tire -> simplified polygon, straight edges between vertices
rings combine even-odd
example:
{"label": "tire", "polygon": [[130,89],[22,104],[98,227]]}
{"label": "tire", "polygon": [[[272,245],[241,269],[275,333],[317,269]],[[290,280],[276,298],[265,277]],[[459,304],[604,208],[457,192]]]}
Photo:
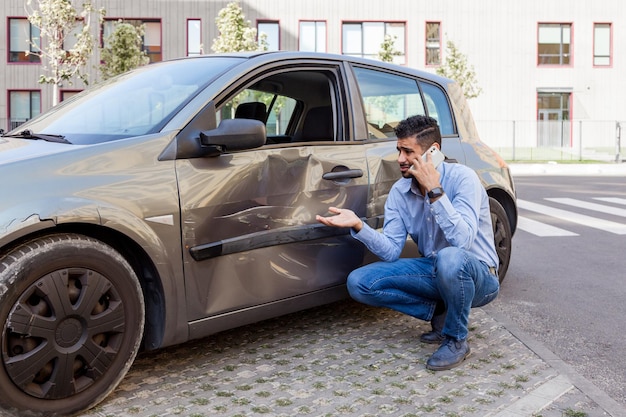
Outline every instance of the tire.
{"label": "tire", "polygon": [[510,224],[506,212],[500,203],[495,199],[489,196],[490,211],[494,235],[494,241],[495,247],[499,260],[498,274],[500,284],[504,280],[509,266],[512,248],[512,236]]}
{"label": "tire", "polygon": [[14,249],[0,258],[0,318],[2,322],[1,344],[3,365],[0,369],[0,405],[16,414],[54,416],[69,415],[90,408],[106,397],[120,382],[130,367],[139,349],[144,327],[144,301],[138,278],[126,260],[111,247],[91,238],[73,234],[59,234],[30,241]]}

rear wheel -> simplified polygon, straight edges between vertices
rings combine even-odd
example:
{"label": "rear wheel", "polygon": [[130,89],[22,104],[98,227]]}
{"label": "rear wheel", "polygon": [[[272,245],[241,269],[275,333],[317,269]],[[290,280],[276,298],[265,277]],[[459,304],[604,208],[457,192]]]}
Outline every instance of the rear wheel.
{"label": "rear wheel", "polygon": [[124,377],[136,355],[142,338],[144,321],[144,303],[141,288],[136,275],[126,260],[112,248],[97,240],[74,234],[63,234],[36,239],[16,248],[0,259],[0,317],[2,324],[1,344],[3,365],[0,369],[0,404],[17,412],[28,410],[47,415],[67,415],[93,406],[109,394]]}
{"label": "rear wheel", "polygon": [[508,269],[512,250],[512,236],[510,224],[506,212],[500,203],[495,199],[489,196],[490,209],[492,224],[494,235],[494,242],[499,261],[498,273],[500,283],[504,279]]}

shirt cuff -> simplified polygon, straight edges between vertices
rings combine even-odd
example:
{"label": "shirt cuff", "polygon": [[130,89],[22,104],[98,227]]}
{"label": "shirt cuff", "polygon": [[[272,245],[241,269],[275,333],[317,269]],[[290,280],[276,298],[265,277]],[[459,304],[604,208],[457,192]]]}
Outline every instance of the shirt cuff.
{"label": "shirt cuff", "polygon": [[350,228],[350,232],[351,236],[360,241],[364,243],[364,242],[368,241],[369,238],[370,242],[374,233],[375,234],[378,233],[370,226],[365,222],[362,222],[362,226],[361,231],[357,232],[352,228]]}
{"label": "shirt cuff", "polygon": [[455,210],[448,196],[444,193],[438,200],[431,204],[430,208],[431,212],[435,217],[438,224],[443,225],[442,220],[449,219],[454,212],[455,214]]}

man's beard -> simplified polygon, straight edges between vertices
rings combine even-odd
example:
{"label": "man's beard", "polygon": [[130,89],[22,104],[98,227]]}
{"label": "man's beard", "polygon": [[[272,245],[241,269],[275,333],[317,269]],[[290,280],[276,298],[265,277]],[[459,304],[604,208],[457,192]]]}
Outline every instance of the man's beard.
{"label": "man's beard", "polygon": [[[412,174],[408,171],[410,170],[405,170],[407,171],[401,171],[401,175],[405,178],[414,178]],[[405,168],[406,167],[410,169],[411,167],[411,165],[401,165],[401,168]]]}

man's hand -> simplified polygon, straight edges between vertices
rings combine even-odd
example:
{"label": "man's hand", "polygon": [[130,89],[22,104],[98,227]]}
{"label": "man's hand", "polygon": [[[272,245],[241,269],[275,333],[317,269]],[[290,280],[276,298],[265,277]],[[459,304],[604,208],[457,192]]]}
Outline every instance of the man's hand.
{"label": "man's hand", "polygon": [[329,207],[329,212],[337,214],[333,216],[325,217],[318,215],[316,216],[316,220],[328,226],[337,227],[346,227],[353,228],[356,232],[360,231],[363,225],[361,220],[352,210],[346,209],[341,209],[333,207]]}
{"label": "man's hand", "polygon": [[432,162],[432,156],[427,153],[427,163],[422,160],[421,156],[413,160],[413,165],[409,168],[409,172],[415,177],[418,182],[425,190],[427,192],[437,187],[440,187],[440,177],[441,175],[434,166]]}

